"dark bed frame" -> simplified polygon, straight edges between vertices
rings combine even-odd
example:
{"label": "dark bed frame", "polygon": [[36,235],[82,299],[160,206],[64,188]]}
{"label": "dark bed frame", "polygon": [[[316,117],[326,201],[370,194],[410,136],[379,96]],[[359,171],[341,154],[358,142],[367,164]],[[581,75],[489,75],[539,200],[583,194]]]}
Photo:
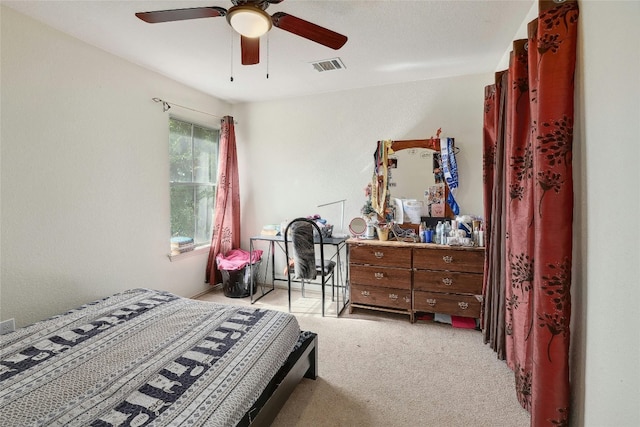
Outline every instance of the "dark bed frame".
{"label": "dark bed frame", "polygon": [[312,333],[310,338],[305,340],[301,347],[291,353],[287,361],[265,389],[254,405],[240,422],[238,426],[265,427],[271,424],[291,394],[302,378],[316,379],[318,362],[317,341],[317,335]]}

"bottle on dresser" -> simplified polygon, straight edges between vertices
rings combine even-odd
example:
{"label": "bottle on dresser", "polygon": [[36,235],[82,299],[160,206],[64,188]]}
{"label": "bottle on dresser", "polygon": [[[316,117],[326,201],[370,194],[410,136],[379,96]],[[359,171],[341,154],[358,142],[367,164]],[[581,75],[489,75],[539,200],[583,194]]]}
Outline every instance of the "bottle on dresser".
{"label": "bottle on dresser", "polygon": [[451,231],[451,225],[449,221],[445,221],[443,225],[443,229],[442,244],[447,244],[447,239],[450,235]]}
{"label": "bottle on dresser", "polygon": [[436,226],[435,243],[440,244],[442,243],[443,228],[443,224],[442,221],[438,221],[438,223]]}

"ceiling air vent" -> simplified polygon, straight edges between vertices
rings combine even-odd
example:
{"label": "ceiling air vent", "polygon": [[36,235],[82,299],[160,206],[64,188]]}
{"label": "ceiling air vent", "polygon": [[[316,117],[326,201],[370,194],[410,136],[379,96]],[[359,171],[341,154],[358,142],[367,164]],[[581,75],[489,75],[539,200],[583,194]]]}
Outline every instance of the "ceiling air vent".
{"label": "ceiling air vent", "polygon": [[334,70],[341,70],[346,68],[344,64],[340,58],[335,58],[331,59],[323,60],[311,63],[311,64],[317,72],[322,72]]}

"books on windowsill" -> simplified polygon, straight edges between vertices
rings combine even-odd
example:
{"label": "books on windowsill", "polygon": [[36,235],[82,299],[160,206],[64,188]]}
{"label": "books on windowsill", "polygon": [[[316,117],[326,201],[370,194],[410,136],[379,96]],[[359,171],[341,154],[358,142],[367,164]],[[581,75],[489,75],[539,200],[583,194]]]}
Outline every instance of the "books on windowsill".
{"label": "books on windowsill", "polygon": [[177,255],[191,251],[193,251],[195,249],[195,245],[193,244],[189,245],[188,245],[178,248],[172,248],[171,251],[171,255]]}
{"label": "books on windowsill", "polygon": [[193,238],[181,236],[177,236],[172,238],[171,239],[171,255],[176,255],[187,252],[195,250],[195,244]]}

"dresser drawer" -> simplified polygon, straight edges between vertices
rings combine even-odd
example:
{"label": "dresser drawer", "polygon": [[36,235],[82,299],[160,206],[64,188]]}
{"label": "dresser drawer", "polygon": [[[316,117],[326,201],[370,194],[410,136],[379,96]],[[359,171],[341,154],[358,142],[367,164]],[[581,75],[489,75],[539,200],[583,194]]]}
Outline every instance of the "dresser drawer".
{"label": "dresser drawer", "polygon": [[349,255],[350,263],[393,267],[410,269],[412,265],[412,253],[411,248],[402,248],[382,246],[364,245],[351,245]]}
{"label": "dresser drawer", "polygon": [[467,317],[480,318],[481,303],[475,296],[421,291],[414,291],[414,311],[418,311],[447,314]]}
{"label": "dresser drawer", "polygon": [[403,289],[411,290],[411,278],[412,274],[411,270],[367,265],[356,265],[350,264],[350,283],[371,286]]}
{"label": "dresser drawer", "polygon": [[417,269],[440,270],[458,271],[462,272],[483,273],[484,265],[484,250],[452,249],[441,249],[415,248],[414,252],[413,267]]}
{"label": "dresser drawer", "polygon": [[371,286],[367,286],[352,284],[350,294],[352,303],[404,310],[410,311],[412,306],[411,301],[411,291],[408,289],[402,289],[382,288]]}
{"label": "dresser drawer", "polygon": [[473,294],[482,295],[482,289],[483,275],[474,273],[467,273],[448,271],[416,270],[413,274],[413,284],[415,290],[420,290],[441,292],[454,293]]}

